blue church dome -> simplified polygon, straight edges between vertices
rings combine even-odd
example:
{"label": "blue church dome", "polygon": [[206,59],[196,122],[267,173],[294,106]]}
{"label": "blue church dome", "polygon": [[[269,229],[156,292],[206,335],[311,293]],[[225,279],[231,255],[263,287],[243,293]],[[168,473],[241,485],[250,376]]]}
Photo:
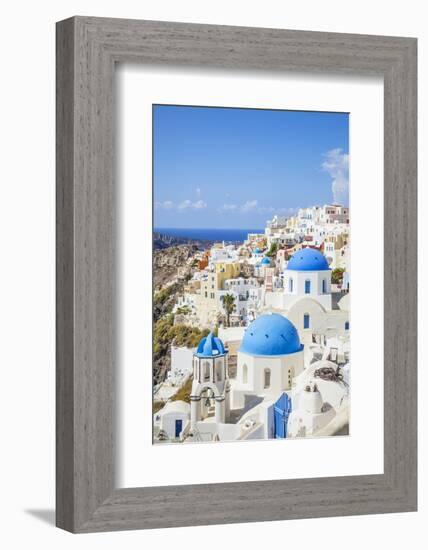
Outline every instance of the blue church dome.
{"label": "blue church dome", "polygon": [[202,339],[198,345],[197,349],[195,354],[199,357],[216,357],[222,355],[226,353],[224,345],[222,341],[218,337],[214,336],[211,331],[207,336]]}
{"label": "blue church dome", "polygon": [[303,271],[321,271],[330,269],[327,261],[325,257],[322,253],[317,250],[310,248],[305,248],[301,250],[296,252],[295,252],[289,261],[287,267],[288,270]]}
{"label": "blue church dome", "polygon": [[269,258],[268,257],[264,257],[261,263],[263,264],[261,265],[270,265],[270,263],[271,263]]}
{"label": "blue church dome", "polygon": [[254,356],[277,356],[295,353],[303,349],[296,328],[288,319],[281,315],[277,314],[266,314],[260,316],[249,325],[244,335],[239,351]]}
{"label": "blue church dome", "polygon": [[255,254],[260,254],[261,252],[260,248],[257,247],[254,251]]}

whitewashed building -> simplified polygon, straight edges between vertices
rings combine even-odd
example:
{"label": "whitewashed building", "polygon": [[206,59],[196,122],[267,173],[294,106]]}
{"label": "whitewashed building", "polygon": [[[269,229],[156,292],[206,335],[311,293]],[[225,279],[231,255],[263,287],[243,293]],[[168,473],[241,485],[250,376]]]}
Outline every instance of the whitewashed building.
{"label": "whitewashed building", "polygon": [[283,289],[279,291],[266,292],[264,296],[264,311],[273,311],[286,316],[297,328],[303,343],[311,343],[315,335],[322,334],[332,334],[345,337],[349,334],[349,298],[337,309],[332,309],[331,280],[331,271],[323,254],[317,250],[310,248],[306,248],[296,252],[289,261],[287,267],[284,272]]}
{"label": "whitewashed building", "polygon": [[259,289],[260,285],[258,281],[255,277],[246,278],[242,277],[238,277],[233,279],[227,279],[224,283],[224,289],[217,291],[218,302],[218,309],[224,316],[226,312],[223,305],[224,296],[228,294],[233,296],[235,308],[234,314],[239,321],[247,321],[248,313],[248,306],[251,291]]}
{"label": "whitewashed building", "polygon": [[213,266],[218,263],[231,262],[236,262],[239,256],[238,251],[234,245],[225,245],[224,243],[221,245],[215,245],[210,249],[209,264]]}
{"label": "whitewashed building", "polygon": [[191,366],[193,354],[194,354],[195,348],[190,348],[171,345],[171,366],[168,375],[167,379],[172,383],[177,383],[181,382],[183,378],[191,374],[192,370],[192,366]]}
{"label": "whitewashed building", "polygon": [[182,435],[183,432],[188,429],[190,420],[190,406],[187,402],[176,400],[178,401],[169,401],[161,410],[154,414],[154,428],[158,438],[161,439],[165,438],[170,441],[178,441]]}

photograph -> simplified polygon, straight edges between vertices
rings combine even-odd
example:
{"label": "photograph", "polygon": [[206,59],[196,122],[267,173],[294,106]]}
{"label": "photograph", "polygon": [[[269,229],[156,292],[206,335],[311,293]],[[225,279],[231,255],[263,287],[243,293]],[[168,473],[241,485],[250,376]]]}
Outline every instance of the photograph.
{"label": "photograph", "polygon": [[196,443],[325,437],[349,435],[350,385],[350,220],[349,197],[349,113],[343,113],[155,104],[153,112],[153,443]]}

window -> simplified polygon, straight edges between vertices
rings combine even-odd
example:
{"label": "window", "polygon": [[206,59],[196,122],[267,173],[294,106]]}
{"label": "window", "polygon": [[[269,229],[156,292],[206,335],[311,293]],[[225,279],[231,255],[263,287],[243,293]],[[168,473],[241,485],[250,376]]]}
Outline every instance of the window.
{"label": "window", "polygon": [[326,279],[323,279],[322,284],[322,293],[325,294],[327,293],[327,283]]}
{"label": "window", "polygon": [[293,291],[293,280],[291,277],[289,280],[289,292],[292,293]]}
{"label": "window", "polygon": [[308,329],[310,326],[310,315],[307,313],[305,313],[303,319],[303,327],[304,329]]}
{"label": "window", "polygon": [[204,380],[205,381],[209,381],[210,377],[210,363],[207,361],[206,360],[203,364]]}
{"label": "window", "polygon": [[264,372],[264,387],[265,389],[270,388],[271,380],[271,373],[270,369],[265,369]]}
{"label": "window", "polygon": [[244,384],[246,384],[248,381],[248,368],[246,364],[243,365],[242,374],[242,379]]}
{"label": "window", "polygon": [[216,365],[215,371],[216,373],[216,381],[221,381],[223,377],[222,373],[223,369],[223,367],[222,360],[217,360]]}
{"label": "window", "polygon": [[311,290],[311,281],[309,280],[305,280],[305,294],[310,294]]}
{"label": "window", "polygon": [[350,325],[348,320],[347,322],[346,320],[345,325],[345,330],[349,330]]}

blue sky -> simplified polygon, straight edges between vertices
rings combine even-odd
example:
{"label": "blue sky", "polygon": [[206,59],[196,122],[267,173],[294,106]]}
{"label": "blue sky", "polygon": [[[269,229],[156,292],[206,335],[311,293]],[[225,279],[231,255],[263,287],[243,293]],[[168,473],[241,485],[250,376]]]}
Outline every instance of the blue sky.
{"label": "blue sky", "polygon": [[349,114],[333,113],[192,107],[155,105],[153,109],[154,185],[154,227],[201,228],[263,228],[266,221],[276,214],[290,214],[300,207],[336,202],[348,204]]}

